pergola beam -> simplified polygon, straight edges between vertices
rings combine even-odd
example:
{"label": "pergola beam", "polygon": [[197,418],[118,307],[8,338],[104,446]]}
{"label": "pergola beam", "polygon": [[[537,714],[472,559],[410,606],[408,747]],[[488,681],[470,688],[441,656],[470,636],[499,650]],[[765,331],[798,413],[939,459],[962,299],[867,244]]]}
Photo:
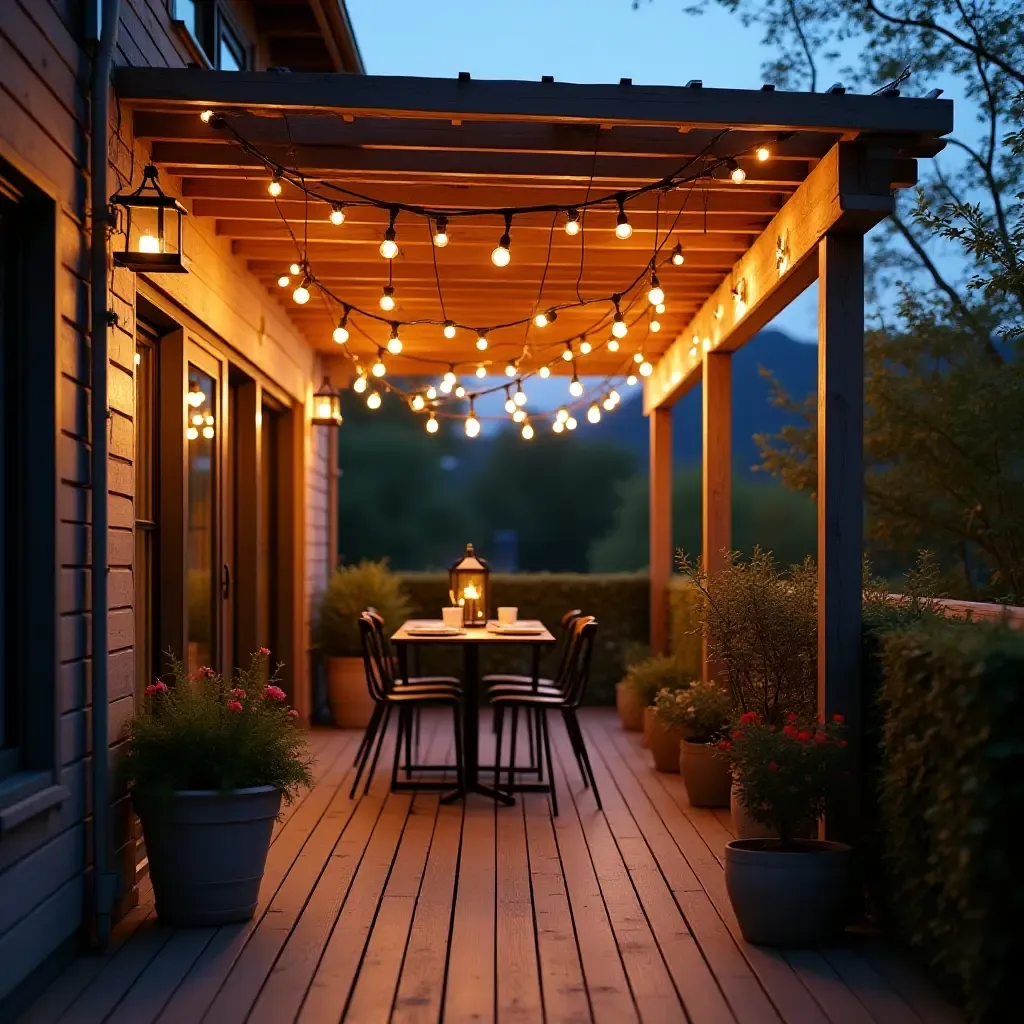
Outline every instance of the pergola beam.
{"label": "pergola beam", "polygon": [[817,244],[828,232],[853,230],[862,234],[894,210],[893,187],[907,187],[916,181],[916,163],[870,152],[869,148],[841,142],[816,167],[704,304],[661,358],[645,384],[645,413],[674,402],[699,379],[702,352],[712,350],[732,351],[740,347],[813,282],[818,273]]}

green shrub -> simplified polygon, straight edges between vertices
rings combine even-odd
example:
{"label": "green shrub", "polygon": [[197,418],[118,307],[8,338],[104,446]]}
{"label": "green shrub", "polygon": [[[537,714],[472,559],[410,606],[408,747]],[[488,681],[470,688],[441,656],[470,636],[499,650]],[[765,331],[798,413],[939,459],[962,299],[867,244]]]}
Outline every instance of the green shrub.
{"label": "green shrub", "polygon": [[360,613],[369,607],[375,608],[383,618],[387,628],[396,629],[409,617],[411,606],[400,577],[390,571],[386,562],[361,561],[357,565],[338,567],[328,582],[321,599],[318,620],[318,637],[322,654],[327,657],[357,657],[361,655],[361,647],[358,620]]}
{"label": "green shrub", "polygon": [[633,691],[640,703],[644,706],[654,705],[657,695],[662,691],[672,692],[691,685],[692,677],[683,672],[676,660],[670,656],[654,656],[629,666],[624,681]]}
{"label": "green shrub", "polygon": [[892,906],[901,936],[964,998],[971,1019],[983,1023],[1020,1018],[1015,972],[1024,955],[1024,886],[1021,882],[1019,828],[1024,809],[1024,634],[999,623],[965,622],[925,617],[916,625],[889,634],[883,641],[884,763],[880,796],[892,890]]}
{"label": "green shrub", "polygon": [[129,784],[156,796],[182,790],[226,790],[273,785],[289,803],[300,789],[312,784],[311,766],[304,731],[296,725],[296,713],[289,709],[276,672],[268,672],[268,652],[265,648],[254,654],[247,669],[238,669],[234,679],[225,679],[207,667],[187,676],[181,662],[171,658],[171,686],[160,680],[148,686],[142,709],[129,725],[129,742],[123,764]]}
{"label": "green shrub", "polygon": [[731,696],[728,690],[712,680],[705,682],[697,679],[691,685],[664,698],[660,692],[656,701],[656,707],[660,718],[670,724],[687,726],[695,739],[708,742],[721,739],[733,714],[733,706]]}
{"label": "green shrub", "polygon": [[[630,652],[649,641],[649,581],[646,574],[498,573],[491,575],[492,615],[498,606],[517,606],[521,617],[540,619],[557,635],[561,616],[572,608],[596,617],[599,624],[592,659],[587,704],[614,704],[614,685],[623,677]],[[402,573],[401,580],[410,597],[411,614],[416,617],[439,619],[441,607],[448,603],[448,577],[446,573]],[[414,648],[414,674],[436,673],[462,675],[462,655],[457,647]],[[530,672],[530,654],[517,646],[499,646],[480,651],[480,672]],[[557,650],[546,649],[541,661],[541,673],[550,677],[557,669]]]}

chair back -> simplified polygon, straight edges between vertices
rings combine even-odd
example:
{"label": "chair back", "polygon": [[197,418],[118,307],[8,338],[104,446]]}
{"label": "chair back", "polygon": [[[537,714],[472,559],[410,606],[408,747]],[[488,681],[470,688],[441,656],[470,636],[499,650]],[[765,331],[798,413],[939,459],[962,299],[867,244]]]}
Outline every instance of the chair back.
{"label": "chair back", "polygon": [[387,699],[393,685],[392,678],[383,646],[383,636],[372,615],[364,611],[359,618],[359,627],[364,667],[369,695],[376,702],[381,702]]}
{"label": "chair back", "polygon": [[558,667],[552,681],[559,685],[565,670],[573,633],[573,627],[576,621],[581,617],[582,613],[580,609],[572,609],[563,614],[560,620],[562,631],[560,638],[560,652],[558,660]]}
{"label": "chair back", "polygon": [[580,616],[575,622],[572,628],[564,675],[561,682],[567,706],[578,707],[584,699],[589,681],[589,674],[594,642],[598,625],[594,616]]}

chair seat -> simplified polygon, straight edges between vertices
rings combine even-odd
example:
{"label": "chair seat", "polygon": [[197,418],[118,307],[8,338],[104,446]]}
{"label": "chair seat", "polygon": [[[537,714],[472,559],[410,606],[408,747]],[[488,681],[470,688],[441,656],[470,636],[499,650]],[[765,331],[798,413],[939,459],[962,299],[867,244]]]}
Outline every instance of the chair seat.
{"label": "chair seat", "polygon": [[409,687],[402,687],[391,691],[387,696],[387,701],[393,703],[425,703],[432,702],[457,703],[461,701],[461,693],[453,688],[421,689]]}
{"label": "chair seat", "polygon": [[395,679],[395,685],[411,687],[445,685],[454,688],[461,688],[461,682],[457,677],[451,676],[413,676],[406,682],[401,679]]}
{"label": "chair seat", "polygon": [[[510,674],[503,674],[499,673],[485,675],[482,680],[484,684],[488,686],[495,685],[524,685],[533,688],[533,677],[528,675]],[[554,687],[554,680],[547,678],[539,678],[537,682],[541,686]]]}
{"label": "chair seat", "polygon": [[488,696],[492,699],[498,696],[514,696],[522,694],[537,694],[562,698],[563,694],[562,690],[550,683],[542,682],[536,690],[531,684],[499,684],[492,686],[488,689]]}
{"label": "chair seat", "polygon": [[539,692],[518,690],[501,693],[494,693],[491,697],[491,704],[516,704],[521,706],[558,707],[566,704],[566,697],[560,692],[550,694]]}
{"label": "chair seat", "polygon": [[431,693],[435,692],[461,694],[461,686],[444,682],[432,682],[420,681],[407,684],[396,680],[393,692],[400,692],[412,694]]}

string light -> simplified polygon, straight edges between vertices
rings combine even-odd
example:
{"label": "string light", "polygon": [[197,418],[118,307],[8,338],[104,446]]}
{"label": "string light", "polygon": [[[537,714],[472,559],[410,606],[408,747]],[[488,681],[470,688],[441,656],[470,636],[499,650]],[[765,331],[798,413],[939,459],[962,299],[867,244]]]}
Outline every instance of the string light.
{"label": "string light", "polygon": [[565,231],[567,235],[574,236],[580,232],[580,215],[578,210],[574,208],[570,208],[567,212],[567,219],[565,225]]}
{"label": "string light", "polygon": [[504,405],[505,411],[510,415],[514,413],[516,409],[516,405],[512,398],[507,386],[506,385],[505,390],[506,399]]}
{"label": "string light", "polygon": [[627,385],[631,387],[636,385],[638,382],[638,377],[634,374],[631,373],[627,376],[626,381]]}
{"label": "string light", "polygon": [[534,436],[534,429],[528,419],[522,424],[521,435],[525,440],[531,440]]}
{"label": "string light", "polygon": [[486,331],[478,330],[477,333],[476,342],[475,342],[477,350],[484,351],[488,348],[489,343],[486,335]]}
{"label": "string light", "polygon": [[771,150],[766,146],[759,146],[756,151],[756,157],[761,162],[765,162],[771,157]]}
{"label": "string light", "polygon": [[471,438],[475,438],[480,433],[480,423],[475,414],[473,399],[471,397],[469,412],[464,422],[464,427],[466,435]]}
{"label": "string light", "polygon": [[656,314],[660,315],[666,313],[666,306],[664,302],[658,303],[655,307]]}
{"label": "string light", "polygon": [[620,345],[619,340],[613,337],[606,342],[606,346],[609,351],[614,353],[619,351]]}
{"label": "string light", "polygon": [[374,410],[380,408],[382,401],[381,395],[375,389],[367,395],[366,404],[369,409]]}
{"label": "string light", "polygon": [[486,368],[483,364],[479,364],[475,372],[475,373],[478,378],[482,378],[486,377],[487,372]]}
{"label": "string light", "polygon": [[403,345],[398,334],[398,328],[399,326],[397,322],[392,322],[391,327],[391,331],[389,339],[387,343],[387,351],[393,355],[397,355],[401,353],[403,349]]}
{"label": "string light", "polygon": [[506,267],[510,262],[510,234],[512,217],[510,213],[506,212],[504,216],[505,222],[505,229],[499,240],[499,242],[491,254],[491,259],[493,264],[498,267]]}
{"label": "string light", "polygon": [[417,394],[413,396],[410,402],[410,405],[413,410],[417,412],[422,411],[425,407],[425,400],[422,394],[417,393]]}
{"label": "string light", "polygon": [[602,404],[606,411],[611,412],[615,408],[616,400],[612,396],[613,393],[609,393],[604,399]]}
{"label": "string light", "polygon": [[329,218],[330,222],[336,226],[341,226],[346,220],[343,204],[341,203],[333,203]]}
{"label": "string light", "polygon": [[555,419],[552,424],[552,428],[553,432],[560,434],[564,431],[565,427],[563,421]]}
{"label": "string light", "polygon": [[429,386],[426,392],[426,396],[427,400],[432,401],[437,400],[437,390],[434,386]]}
{"label": "string light", "polygon": [[618,213],[616,219],[615,233],[617,238],[624,240],[630,238],[633,230],[625,210],[624,205],[625,197],[623,193],[619,193],[616,197],[616,201],[618,205]]}
{"label": "string light", "polygon": [[349,312],[348,306],[344,307],[342,315],[332,333],[333,340],[339,345],[343,345],[347,343],[350,337],[350,333],[347,327]]}
{"label": "string light", "polygon": [[589,422],[595,424],[599,422],[601,418],[601,411],[596,401],[592,403],[588,409],[587,416]]}
{"label": "string light", "polygon": [[677,242],[672,251],[671,261],[674,266],[681,266],[685,261],[685,259],[681,243]]}
{"label": "string light", "polygon": [[524,406],[527,402],[527,395],[523,390],[521,380],[517,382],[517,389],[513,396],[513,400],[517,406]]}
{"label": "string light", "polygon": [[386,367],[383,361],[381,350],[378,350],[378,356],[371,368],[372,375],[376,377],[383,377],[386,373]]}
{"label": "string light", "polygon": [[580,354],[584,356],[590,354],[592,350],[592,346],[590,342],[584,338],[580,341],[579,350]]}
{"label": "string light", "polygon": [[399,250],[396,240],[395,220],[399,211],[397,207],[391,207],[389,214],[389,225],[385,232],[384,237],[379,247],[379,252],[382,257],[389,260],[393,259],[399,254]]}
{"label": "string light", "polygon": [[546,379],[550,376],[551,370],[546,364],[539,367],[538,374],[541,378]]}
{"label": "string light", "polygon": [[510,377],[514,377],[517,375],[518,371],[517,365],[514,363],[508,363],[505,368],[505,372],[506,376]]}
{"label": "string light", "polygon": [[619,307],[620,295],[613,295],[612,299],[615,309],[615,313],[613,318],[612,331],[613,336],[620,339],[626,336],[628,332],[628,327],[625,322],[623,315]]}
{"label": "string light", "polygon": [[427,432],[432,434],[437,432],[439,428],[439,425],[434,412],[431,412],[425,426]]}
{"label": "string light", "polygon": [[463,385],[459,384],[454,388],[454,393],[457,398],[461,398],[465,397],[466,391]]}
{"label": "string light", "polygon": [[576,429],[577,425],[577,421],[573,416],[569,416],[565,422],[565,426],[568,430],[572,431]]}
{"label": "string light", "polygon": [[644,357],[642,351],[639,351],[634,354],[633,358],[634,364],[639,364],[644,361]]}
{"label": "string light", "polygon": [[394,296],[394,286],[387,285],[383,287],[381,296],[379,300],[379,306],[384,312],[389,312],[395,309],[396,303]]}
{"label": "string light", "polygon": [[282,185],[281,180],[282,172],[279,167],[275,172],[268,186],[268,193],[275,198],[279,197],[282,193]]}
{"label": "string light", "polygon": [[208,109],[202,111],[200,115],[201,121],[206,124],[209,124],[214,115],[213,111]]}
{"label": "string light", "polygon": [[353,383],[353,390],[358,393],[362,393],[366,391],[367,387],[367,381],[364,374],[360,373],[360,374]]}
{"label": "string light", "polygon": [[653,372],[653,367],[651,363],[645,359],[639,364],[639,372],[641,376],[646,377],[650,376]]}
{"label": "string light", "polygon": [[308,278],[303,278],[302,282],[296,287],[292,293],[292,298],[295,303],[299,305],[304,305],[309,301],[310,293],[308,286],[309,282]]}
{"label": "string light", "polygon": [[289,267],[289,272],[292,276],[296,276],[302,272],[302,266],[296,262],[292,262]]}
{"label": "string light", "polygon": [[512,415],[513,422],[520,423],[527,419],[527,414],[524,409],[517,407]]}
{"label": "string light", "polygon": [[569,418],[570,414],[568,408],[562,406],[557,410],[556,417],[556,421],[564,424]]}
{"label": "string light", "polygon": [[441,214],[437,219],[435,230],[433,236],[434,245],[439,248],[447,247],[449,240],[449,236],[447,232],[448,218]]}
{"label": "string light", "polygon": [[584,390],[583,384],[579,380],[575,372],[574,372],[568,388],[570,394],[574,397],[579,397],[583,394]]}
{"label": "string light", "polygon": [[660,322],[656,319],[652,319],[649,324],[649,329],[652,333],[656,333],[660,332],[661,328]]}
{"label": "string light", "polygon": [[567,362],[571,362],[574,358],[574,351],[572,347],[572,343],[566,340],[565,345],[565,349],[562,354],[562,359]]}
{"label": "string light", "polygon": [[746,180],[747,175],[744,169],[733,159],[729,159],[726,164],[730,172],[730,177],[733,183],[737,184],[741,184]]}
{"label": "string light", "polygon": [[291,278],[287,275],[282,275],[278,278],[278,282],[279,287],[283,288],[287,287],[290,283]]}
{"label": "string light", "polygon": [[648,300],[651,305],[657,305],[663,303],[665,296],[656,272],[652,271],[650,281],[651,286],[648,292]]}
{"label": "string light", "polygon": [[557,319],[557,313],[555,309],[550,309],[544,312],[539,312],[534,318],[534,324],[539,328],[546,327]]}
{"label": "string light", "polygon": [[455,338],[457,331],[455,323],[449,319],[444,321],[443,332],[444,337],[450,340]]}
{"label": "string light", "polygon": [[457,377],[454,371],[454,366],[450,364],[448,369],[445,373],[443,377],[442,383],[447,383],[451,388],[456,383]]}

